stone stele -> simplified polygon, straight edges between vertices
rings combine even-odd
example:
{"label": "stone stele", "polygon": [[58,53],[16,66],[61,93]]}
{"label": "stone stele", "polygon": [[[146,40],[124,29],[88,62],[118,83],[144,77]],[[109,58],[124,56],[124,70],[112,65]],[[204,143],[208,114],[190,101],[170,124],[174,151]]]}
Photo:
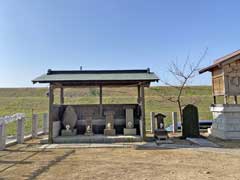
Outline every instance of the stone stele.
{"label": "stone stele", "polygon": [[72,130],[73,131],[76,125],[77,121],[77,115],[73,107],[71,106],[67,106],[67,108],[65,110],[63,117],[63,125],[66,127],[68,125],[70,126],[70,130]]}

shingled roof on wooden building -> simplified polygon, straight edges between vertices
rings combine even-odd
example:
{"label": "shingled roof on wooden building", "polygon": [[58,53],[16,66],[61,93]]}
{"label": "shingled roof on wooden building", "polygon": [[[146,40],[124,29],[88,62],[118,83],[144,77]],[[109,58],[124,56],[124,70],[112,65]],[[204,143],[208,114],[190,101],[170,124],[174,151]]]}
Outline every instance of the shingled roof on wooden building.
{"label": "shingled roof on wooden building", "polygon": [[114,83],[116,84],[122,82],[129,83],[144,82],[148,82],[148,83],[160,80],[154,72],[150,72],[150,69],[141,69],[139,70],[74,70],[64,71],[48,70],[47,74],[42,75],[31,81],[34,83],[88,83]]}
{"label": "shingled roof on wooden building", "polygon": [[227,64],[240,59],[240,50],[238,50],[236,51],[231,53],[220,58],[216,59],[212,65],[202,69],[199,72],[200,74],[205,72],[207,71],[211,71],[215,68],[217,67],[221,67],[222,65]]}

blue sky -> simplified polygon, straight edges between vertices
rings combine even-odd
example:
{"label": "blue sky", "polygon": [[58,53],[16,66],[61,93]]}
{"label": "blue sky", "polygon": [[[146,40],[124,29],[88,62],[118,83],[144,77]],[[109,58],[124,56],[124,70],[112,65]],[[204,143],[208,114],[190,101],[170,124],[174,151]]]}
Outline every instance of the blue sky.
{"label": "blue sky", "polygon": [[[181,63],[189,54],[191,61],[196,61],[202,54],[206,47],[208,47],[207,55],[201,65],[203,67],[211,64],[213,60],[226,54],[239,49],[240,37],[239,11],[240,1],[230,1],[204,0],[198,1],[186,0],[83,0],[0,0],[0,87],[38,87],[32,84],[31,80],[44,73],[49,69],[77,69],[81,66],[85,69],[136,69],[149,67],[161,77],[169,77],[166,69],[170,62],[177,59]],[[210,73],[196,77],[192,84],[210,84]]]}

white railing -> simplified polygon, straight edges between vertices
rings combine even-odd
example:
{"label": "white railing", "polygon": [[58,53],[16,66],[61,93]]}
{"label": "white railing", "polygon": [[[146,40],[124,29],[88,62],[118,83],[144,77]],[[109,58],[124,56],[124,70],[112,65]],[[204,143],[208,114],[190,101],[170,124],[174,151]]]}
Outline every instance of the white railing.
{"label": "white railing", "polygon": [[[32,129],[31,134],[26,136],[24,135],[25,115],[21,113],[19,113],[9,116],[0,117],[0,150],[1,150],[5,149],[6,145],[20,143],[20,144],[24,142],[25,139],[30,138],[35,138],[39,135],[48,133],[48,115],[47,113],[41,114],[43,115],[42,128],[43,126],[42,131],[39,132],[38,126],[39,120],[39,114],[33,114],[32,119],[31,117],[32,123]],[[7,140],[6,133],[6,124],[13,122],[15,121],[17,122],[16,135],[16,139],[9,143],[6,143],[6,138]]]}

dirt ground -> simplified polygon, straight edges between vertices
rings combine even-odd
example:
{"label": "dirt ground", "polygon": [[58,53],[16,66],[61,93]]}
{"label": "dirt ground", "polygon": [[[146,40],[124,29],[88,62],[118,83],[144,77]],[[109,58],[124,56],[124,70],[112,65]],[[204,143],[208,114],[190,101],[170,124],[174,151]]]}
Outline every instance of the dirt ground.
{"label": "dirt ground", "polygon": [[74,179],[98,180],[103,179],[109,180],[118,179],[128,180],[129,179],[147,180],[154,179],[159,180],[178,179],[182,180],[197,179],[202,180],[209,179],[240,180],[240,148],[228,149],[222,148],[218,149],[200,148],[155,149],[149,150],[137,150],[133,148],[82,148],[50,149],[41,149],[38,140],[30,140],[25,144],[12,146],[3,151],[0,151],[0,179]]}

